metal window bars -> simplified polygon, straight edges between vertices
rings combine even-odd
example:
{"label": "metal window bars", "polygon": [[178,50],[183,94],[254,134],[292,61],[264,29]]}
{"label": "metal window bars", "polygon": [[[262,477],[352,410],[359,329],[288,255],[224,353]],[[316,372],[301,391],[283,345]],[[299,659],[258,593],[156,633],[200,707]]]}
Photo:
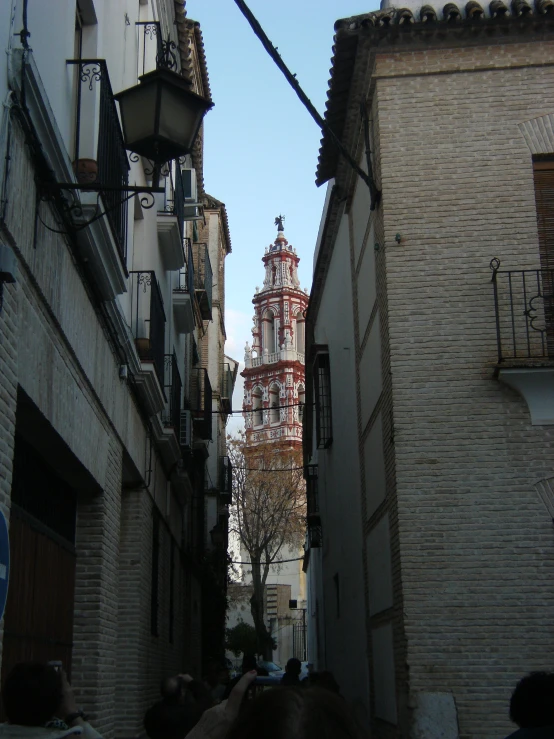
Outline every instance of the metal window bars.
{"label": "metal window bars", "polygon": [[316,432],[317,448],[327,449],[331,444],[333,439],[332,430],[331,393],[329,356],[327,352],[321,352],[316,355],[314,366],[314,373],[316,404]]}
{"label": "metal window bars", "polygon": [[490,265],[493,272],[492,279],[495,309],[498,356],[499,363],[509,360],[543,360],[554,359],[554,269],[520,270],[501,271],[499,259],[493,259]]}
{"label": "metal window bars", "polygon": [[167,400],[165,409],[162,414],[162,418],[164,425],[173,427],[175,434],[179,440],[182,403],[182,382],[178,367],[177,358],[175,352],[165,355],[165,376],[164,389]]}
{"label": "metal window bars", "polygon": [[128,185],[129,164],[107,67],[104,59],[67,60],[67,64],[75,66],[78,75],[76,101],[74,166],[77,171],[77,177],[82,184],[99,185],[98,199],[102,198],[106,214],[110,224],[120,257],[124,266],[126,262],[127,218],[127,200],[122,201],[121,193]]}
{"label": "metal window bars", "polygon": [[132,311],[131,316],[131,328],[139,358],[145,362],[152,362],[161,387],[164,388],[165,338],[165,324],[166,320],[161,293],[154,271],[130,271],[130,287]]}

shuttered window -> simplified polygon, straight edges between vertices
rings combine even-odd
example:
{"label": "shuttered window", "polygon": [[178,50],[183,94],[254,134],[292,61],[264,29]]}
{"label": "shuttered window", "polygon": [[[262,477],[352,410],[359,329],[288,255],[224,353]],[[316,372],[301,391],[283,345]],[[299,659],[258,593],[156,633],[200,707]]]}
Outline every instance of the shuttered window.
{"label": "shuttered window", "polygon": [[535,159],[533,163],[535,192],[541,266],[548,269],[554,269],[554,157]]}

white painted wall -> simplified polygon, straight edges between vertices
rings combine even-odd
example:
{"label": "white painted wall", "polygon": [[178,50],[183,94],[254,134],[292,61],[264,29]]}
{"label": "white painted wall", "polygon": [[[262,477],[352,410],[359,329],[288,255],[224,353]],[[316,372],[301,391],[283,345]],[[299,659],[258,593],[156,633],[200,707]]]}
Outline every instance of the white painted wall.
{"label": "white painted wall", "polygon": [[[310,554],[309,619],[310,627],[310,661],[315,653],[318,668],[332,670],[345,697],[354,704],[361,721],[366,723],[369,712],[369,684],[367,667],[364,657],[366,653],[365,611],[360,606],[360,595],[364,590],[362,550],[363,546],[361,518],[360,479],[356,428],[355,347],[352,304],[348,218],[343,216],[337,237],[315,326],[315,344],[328,345],[331,371],[331,389],[333,424],[333,442],[329,450],[317,450],[315,460],[319,465],[319,493],[324,542],[323,550],[312,550]],[[314,636],[314,626],[319,616],[320,632]],[[324,619],[324,631],[320,627]]]}

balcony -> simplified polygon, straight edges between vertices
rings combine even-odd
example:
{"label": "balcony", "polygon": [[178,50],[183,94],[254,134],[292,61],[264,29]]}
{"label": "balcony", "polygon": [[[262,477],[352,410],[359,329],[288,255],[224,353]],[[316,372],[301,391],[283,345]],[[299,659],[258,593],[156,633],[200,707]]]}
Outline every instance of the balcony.
{"label": "balcony", "polygon": [[182,384],[175,353],[164,355],[164,388],[165,402],[161,414],[153,416],[151,423],[152,435],[166,466],[173,469],[181,459],[182,455],[179,441],[181,418],[182,390]]}
{"label": "balcony", "polygon": [[131,308],[131,330],[135,343],[136,350],[141,361],[142,372],[135,379],[140,387],[147,401],[149,408],[156,412],[164,408],[166,400],[165,394],[163,389],[165,384],[165,315],[161,293],[154,271],[131,271],[130,276]]}
{"label": "balcony", "polygon": [[233,373],[228,362],[221,365],[221,381],[220,391],[222,411],[228,415],[232,412],[233,378]]}
{"label": "balcony", "polygon": [[76,97],[74,144],[74,169],[79,182],[94,187],[94,191],[81,191],[80,202],[72,208],[72,215],[77,226],[91,220],[102,212],[106,214],[78,231],[79,244],[84,255],[93,269],[104,298],[109,300],[126,290],[127,201],[122,202],[121,189],[128,185],[129,165],[106,63],[103,59],[68,60],[67,64],[74,68]]}
{"label": "balcony", "polygon": [[220,458],[219,463],[219,483],[220,499],[223,504],[228,505],[232,504],[233,469],[229,457],[225,456]]}
{"label": "balcony", "polygon": [[194,433],[200,438],[204,440],[212,440],[212,390],[207,371],[205,368],[193,368],[191,374],[191,382],[190,387],[191,395],[190,400],[192,408],[192,415],[194,427]]}
{"label": "balcony", "polygon": [[201,314],[203,320],[212,320],[212,293],[213,277],[208,248],[207,244],[199,243],[192,244],[194,271],[194,288]]}
{"label": "balcony", "polygon": [[184,192],[180,165],[173,161],[170,166],[168,175],[165,179],[165,193],[159,197],[157,220],[158,239],[165,268],[170,271],[182,269],[185,265],[185,255],[183,247],[184,225]]}
{"label": "balcony", "polygon": [[177,285],[173,291],[173,310],[176,330],[180,333],[191,333],[194,329],[195,324],[194,317],[193,301],[194,289],[194,270],[191,244],[190,239],[185,239],[187,256],[184,268],[179,271]]}
{"label": "balcony", "polygon": [[491,265],[493,272],[492,280],[495,308],[498,360],[496,376],[523,396],[529,408],[532,425],[554,425],[554,269],[501,271],[499,260],[492,260]]}

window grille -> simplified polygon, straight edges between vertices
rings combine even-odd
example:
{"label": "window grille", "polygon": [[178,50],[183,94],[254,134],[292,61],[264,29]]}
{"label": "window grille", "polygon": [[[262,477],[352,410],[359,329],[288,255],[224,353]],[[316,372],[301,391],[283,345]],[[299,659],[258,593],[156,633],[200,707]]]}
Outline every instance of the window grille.
{"label": "window grille", "polygon": [[329,358],[328,353],[318,353],[315,360],[314,367],[314,373],[316,400],[316,428],[317,448],[327,449],[333,441],[332,432],[331,397],[330,371]]}
{"label": "window grille", "polygon": [[554,157],[545,157],[535,158],[533,162],[535,193],[540,256],[543,269],[554,269]]}

